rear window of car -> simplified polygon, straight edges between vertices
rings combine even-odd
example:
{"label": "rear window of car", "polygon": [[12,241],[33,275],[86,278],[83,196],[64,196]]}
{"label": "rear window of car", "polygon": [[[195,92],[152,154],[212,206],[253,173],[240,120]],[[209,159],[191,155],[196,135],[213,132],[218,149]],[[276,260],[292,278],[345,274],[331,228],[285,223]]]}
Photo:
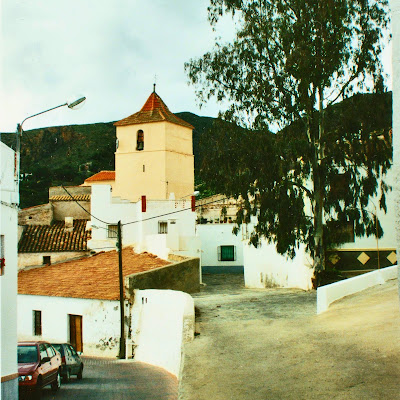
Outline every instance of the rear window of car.
{"label": "rear window of car", "polygon": [[52,345],[62,356],[64,355],[63,346],[60,344],[52,344]]}
{"label": "rear window of car", "polygon": [[38,361],[38,356],[37,347],[32,345],[33,346],[18,346],[18,363],[33,363]]}

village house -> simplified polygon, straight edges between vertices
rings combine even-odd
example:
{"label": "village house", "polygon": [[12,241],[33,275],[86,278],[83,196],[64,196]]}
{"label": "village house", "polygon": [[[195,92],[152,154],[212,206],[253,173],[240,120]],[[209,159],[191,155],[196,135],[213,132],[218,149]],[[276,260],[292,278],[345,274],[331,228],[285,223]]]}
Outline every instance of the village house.
{"label": "village house", "polygon": [[0,141],[0,161],[1,165],[0,188],[0,367],[1,383],[0,398],[7,399],[18,399],[17,344],[17,239],[17,224],[19,199],[16,163],[16,156],[15,152]]}
{"label": "village house", "polygon": [[[110,251],[96,254],[90,257],[37,268],[33,268],[20,271],[18,277],[18,340],[44,339],[57,342],[70,342],[78,350],[89,356],[102,356],[115,357],[119,355],[120,332],[120,318],[118,252]],[[172,337],[156,338],[154,333],[147,337],[149,320],[160,319],[159,312],[168,313],[161,318],[174,322],[174,329],[180,328],[180,335],[174,336],[184,341],[182,330],[184,313],[188,319],[186,325],[186,338],[193,334],[194,324],[194,309],[185,308],[184,304],[192,302],[190,296],[185,294],[199,291],[199,259],[193,258],[175,257],[175,261],[166,261],[148,253],[136,254],[130,246],[122,250],[123,269],[125,329],[128,358],[134,350],[136,359],[146,360],[155,358],[153,346],[159,346],[158,340],[165,344]],[[158,354],[157,359],[160,366],[168,365],[168,355]],[[176,303],[179,297],[183,302],[179,308]],[[165,303],[157,312],[153,307]],[[140,296],[141,292],[145,297],[145,301]]]}
{"label": "village house", "polygon": [[62,187],[50,187],[49,192],[49,203],[24,209],[19,212],[18,217],[19,238],[18,253],[18,268],[22,269],[26,267],[46,265],[71,259],[81,258],[90,254],[86,244],[90,238],[90,201],[91,187],[67,187],[68,194]]}

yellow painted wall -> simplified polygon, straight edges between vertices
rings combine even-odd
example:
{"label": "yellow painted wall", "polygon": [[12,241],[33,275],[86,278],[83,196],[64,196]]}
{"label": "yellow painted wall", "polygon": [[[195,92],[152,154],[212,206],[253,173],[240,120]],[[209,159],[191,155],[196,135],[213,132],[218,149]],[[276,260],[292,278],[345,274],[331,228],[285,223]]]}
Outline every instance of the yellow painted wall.
{"label": "yellow painted wall", "polygon": [[[136,202],[143,194],[150,200],[168,199],[171,192],[175,194],[176,199],[194,192],[194,158],[192,152],[192,133],[191,129],[167,122],[157,122],[117,127],[118,148],[115,154],[115,160],[116,178],[113,190],[113,195]],[[140,151],[136,150],[137,130],[144,130],[144,149]]]}

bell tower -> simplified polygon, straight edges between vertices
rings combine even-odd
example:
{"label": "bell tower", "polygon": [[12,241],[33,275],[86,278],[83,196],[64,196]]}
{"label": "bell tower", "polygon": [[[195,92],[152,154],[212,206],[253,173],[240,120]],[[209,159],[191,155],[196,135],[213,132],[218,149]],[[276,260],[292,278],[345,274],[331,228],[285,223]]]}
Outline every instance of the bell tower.
{"label": "bell tower", "polygon": [[113,195],[136,202],[144,195],[150,200],[167,200],[171,198],[179,199],[191,195],[194,190],[194,161],[192,139],[193,126],[179,118],[171,112],[155,91],[155,86],[153,91],[140,111],[115,123],[118,145],[115,154],[115,185],[113,189]]}

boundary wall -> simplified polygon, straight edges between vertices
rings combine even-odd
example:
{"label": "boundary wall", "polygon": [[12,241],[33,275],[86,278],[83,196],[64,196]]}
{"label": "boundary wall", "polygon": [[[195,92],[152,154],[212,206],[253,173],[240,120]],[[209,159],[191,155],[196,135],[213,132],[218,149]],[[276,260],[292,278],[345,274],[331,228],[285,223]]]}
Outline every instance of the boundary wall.
{"label": "boundary wall", "polygon": [[398,275],[398,266],[397,265],[385,268],[384,268],[367,273],[317,288],[317,315],[327,310],[330,304],[342,298],[361,291],[373,286],[383,284],[389,280],[396,279]]}

